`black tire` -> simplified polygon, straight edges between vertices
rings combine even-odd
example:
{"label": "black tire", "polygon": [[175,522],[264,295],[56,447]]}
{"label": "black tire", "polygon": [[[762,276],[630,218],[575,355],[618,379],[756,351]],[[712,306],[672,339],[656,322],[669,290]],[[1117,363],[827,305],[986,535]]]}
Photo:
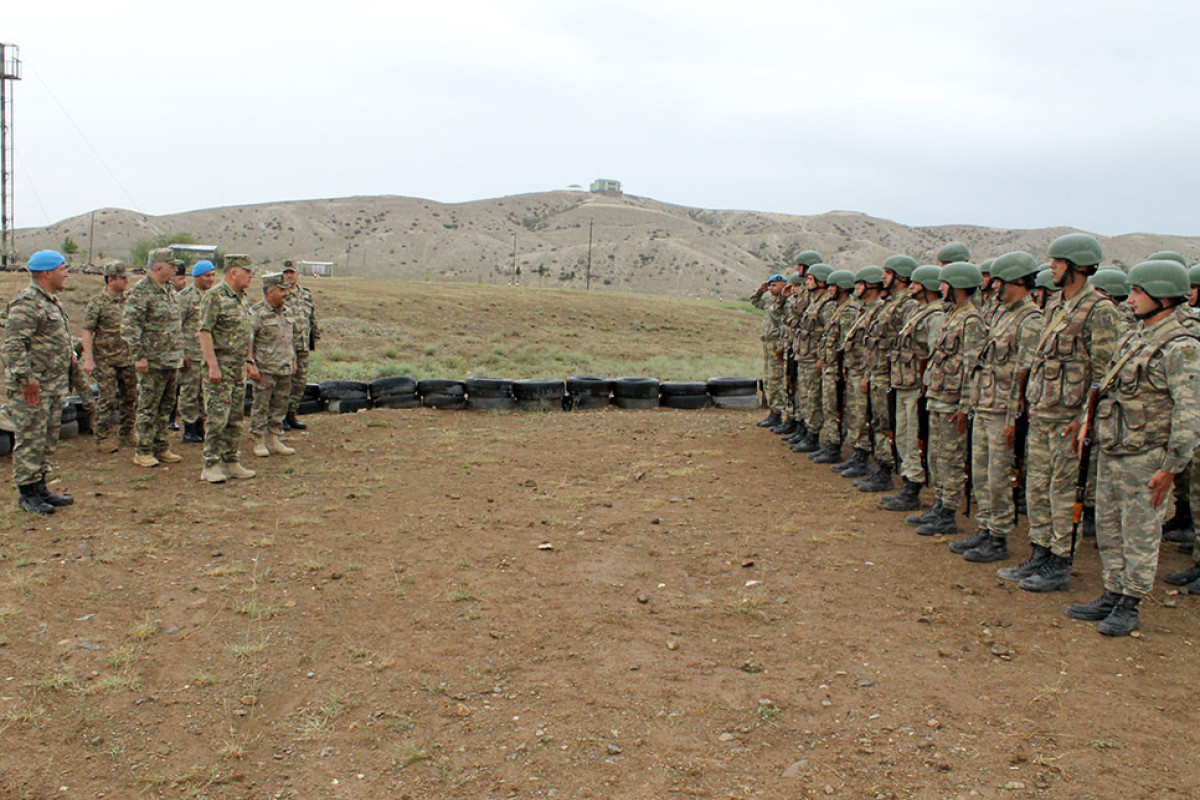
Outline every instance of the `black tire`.
{"label": "black tire", "polygon": [[307,398],[301,400],[297,407],[297,414],[302,415],[321,413],[325,411],[325,402],[318,399]]}
{"label": "black tire", "polygon": [[373,381],[369,384],[369,393],[371,398],[376,400],[397,395],[407,395],[416,393],[416,380],[410,376],[393,376],[378,379]]}
{"label": "black tire", "polygon": [[513,380],[482,377],[472,377],[465,380],[466,395],[471,398],[494,399],[513,398]]}
{"label": "black tire", "polygon": [[333,400],[328,403],[328,410],[332,413],[351,413],[371,408],[371,403],[369,399],[364,398],[360,399],[347,399]]}
{"label": "black tire", "polygon": [[613,381],[613,397],[628,399],[658,399],[660,383],[656,378],[642,377],[622,377]]}
{"label": "black tire", "polygon": [[665,381],[660,384],[660,395],[664,398],[668,397],[681,396],[695,397],[696,396],[706,396],[707,392],[706,383],[699,381]]}
{"label": "black tire", "polygon": [[510,397],[484,397],[470,396],[467,402],[467,408],[471,410],[479,410],[483,411],[492,410],[515,410],[517,407],[517,401]]}
{"label": "black tire", "polygon": [[417,382],[417,393],[423,397],[430,396],[451,396],[461,398],[465,395],[465,385],[464,381],[441,379],[424,379]]}
{"label": "black tire", "polygon": [[565,391],[565,383],[561,380],[525,379],[513,381],[513,394],[516,399],[524,401],[533,400],[548,400],[560,403]]}
{"label": "black tire", "polygon": [[564,398],[560,397],[554,398],[532,399],[520,399],[516,400],[516,406],[518,410],[532,412],[565,410]]}
{"label": "black tire", "polygon": [[78,412],[78,406],[68,402],[62,408],[60,423],[65,425],[65,424],[74,422],[77,420]]}
{"label": "black tire", "polygon": [[756,409],[760,407],[760,401],[757,394],[749,395],[721,396],[713,396],[712,401],[713,405],[718,408],[729,409]]}
{"label": "black tire", "polygon": [[614,396],[612,403],[619,408],[640,410],[653,409],[659,407],[659,401],[657,397],[651,398],[631,398],[618,396]]}
{"label": "black tire", "polygon": [[421,398],[414,392],[406,394],[396,394],[387,396],[374,401],[374,408],[397,409],[406,409],[417,408],[421,406]]}
{"label": "black tire", "polygon": [[607,397],[612,393],[613,381],[604,377],[588,375],[576,375],[566,378],[567,392],[572,395],[595,397]]}
{"label": "black tire", "polygon": [[716,377],[709,379],[706,383],[707,392],[714,397],[723,396],[742,396],[756,394],[758,390],[758,382],[756,378],[738,377]]}
{"label": "black tire", "polygon": [[60,440],[64,440],[74,438],[79,435],[79,427],[77,421],[71,421],[61,425],[60,430]]}
{"label": "black tire", "polygon": [[700,395],[664,395],[661,399],[661,406],[676,409],[699,409],[711,407],[712,399],[706,394]]}
{"label": "black tire", "polygon": [[320,399],[327,401],[343,400],[364,401],[369,398],[369,385],[363,381],[332,380],[319,383],[319,393]]}
{"label": "black tire", "polygon": [[13,439],[12,434],[6,431],[0,431],[0,457],[10,456],[13,445]]}
{"label": "black tire", "polygon": [[593,410],[609,407],[612,403],[612,399],[606,396],[602,397],[582,395],[568,395],[564,401],[564,410],[573,411]]}
{"label": "black tire", "polygon": [[460,395],[432,394],[422,395],[422,403],[425,407],[434,408],[439,408],[460,409],[466,407],[466,401],[464,397]]}
{"label": "black tire", "polygon": [[320,399],[320,385],[316,383],[306,383],[302,397],[303,400],[316,400]]}

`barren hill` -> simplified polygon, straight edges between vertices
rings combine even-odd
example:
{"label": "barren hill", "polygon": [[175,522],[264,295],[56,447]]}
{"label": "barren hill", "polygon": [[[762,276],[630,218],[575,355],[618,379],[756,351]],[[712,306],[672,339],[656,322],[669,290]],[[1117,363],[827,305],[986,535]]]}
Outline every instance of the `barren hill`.
{"label": "barren hill", "polygon": [[[835,211],[810,217],[747,211],[697,209],[630,195],[609,196],[565,189],[453,204],[396,196],[356,197],[223,207],[155,217],[113,208],[95,211],[94,257],[126,257],[134,242],[160,234],[187,232],[228,252],[248,252],[270,267],[290,258],[337,262],[339,275],[483,283],[508,283],[517,267],[525,284],[582,288],[587,270],[590,228],[592,287],[688,296],[729,297],[746,294],[799,249],[816,249],[834,266],[857,268],[901,251],[928,263],[941,245],[954,239],[967,243],[978,260],[1021,248],[1042,258],[1049,243],[1070,228],[1012,230],[975,226],[912,227],[855,212]],[[1132,265],[1154,250],[1176,249],[1192,260],[1200,260],[1200,238],[1137,233],[1101,239],[1110,260]],[[87,252],[92,215],[84,214],[49,226],[18,231],[18,243],[23,253],[59,245],[68,234]]]}

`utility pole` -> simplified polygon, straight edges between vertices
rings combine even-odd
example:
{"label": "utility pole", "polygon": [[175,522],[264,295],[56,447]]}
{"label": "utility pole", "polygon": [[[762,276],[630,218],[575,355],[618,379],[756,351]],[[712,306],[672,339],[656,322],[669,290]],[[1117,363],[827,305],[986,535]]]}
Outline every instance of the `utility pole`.
{"label": "utility pole", "polygon": [[87,265],[92,265],[92,258],[95,222],[95,211],[92,211],[90,217],[89,247],[88,248]]}
{"label": "utility pole", "polygon": [[593,228],[594,220],[589,218],[589,235],[586,270],[585,287],[585,291],[590,291],[591,269],[591,263],[593,236]]}
{"label": "utility pole", "polygon": [[510,276],[510,285],[515,285],[516,279],[516,268],[517,246],[517,236],[514,232],[513,237],[512,264]]}
{"label": "utility pole", "polygon": [[8,271],[10,254],[15,260],[16,251],[13,213],[14,209],[14,193],[12,175],[14,163],[14,154],[11,128],[12,108],[12,91],[11,82],[21,79],[21,62],[19,58],[19,49],[16,45],[0,43],[0,270]]}

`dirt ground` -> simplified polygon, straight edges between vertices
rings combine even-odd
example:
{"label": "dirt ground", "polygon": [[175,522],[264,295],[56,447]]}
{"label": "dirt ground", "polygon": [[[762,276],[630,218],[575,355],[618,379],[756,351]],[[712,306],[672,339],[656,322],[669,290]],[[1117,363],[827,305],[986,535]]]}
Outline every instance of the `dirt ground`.
{"label": "dirt ground", "polygon": [[[1062,614],[1064,604],[1099,594],[1097,554],[1085,543],[1068,594],[1033,596],[948,553],[943,538],[926,539],[829,471],[791,453],[754,423],[755,411],[610,411],[509,415],[422,410],[312,416],[292,458],[249,459],[259,477],[222,486],[200,485],[197,447],[182,445],[183,464],[139,471],[125,452],[97,459],[86,437],[63,443],[59,461],[77,505],[44,520],[6,509],[0,522],[0,797],[417,798],[907,798],[994,797],[1153,798],[1194,796],[1198,773],[1189,760],[1194,739],[1197,599],[1159,592],[1146,602],[1142,636],[1112,641]],[[1163,569],[1183,568],[1186,558],[1171,550]]]}

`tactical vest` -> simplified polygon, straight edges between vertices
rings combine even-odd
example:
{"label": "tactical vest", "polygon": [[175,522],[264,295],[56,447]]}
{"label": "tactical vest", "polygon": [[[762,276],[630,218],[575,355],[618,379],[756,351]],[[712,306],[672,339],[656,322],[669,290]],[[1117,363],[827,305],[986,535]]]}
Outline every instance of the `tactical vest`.
{"label": "tactical vest", "polygon": [[821,353],[824,368],[832,367],[836,358],[836,351],[843,346],[843,336],[845,331],[853,322],[849,315],[855,314],[857,310],[853,300],[849,299],[842,304],[836,307],[826,327],[821,343]]}
{"label": "tactical vest", "polygon": [[983,410],[1007,411],[1011,399],[1017,370],[1016,358],[1018,353],[1020,328],[1032,317],[1041,315],[1040,309],[1030,301],[1011,313],[998,315],[989,338],[980,355],[977,377],[978,400],[976,405]]}
{"label": "tactical vest", "polygon": [[963,389],[962,382],[966,323],[973,319],[983,324],[982,314],[972,303],[967,302],[950,313],[941,335],[932,349],[924,377],[927,390],[927,396],[931,399],[947,403],[958,403]]}
{"label": "tactical vest", "polygon": [[930,351],[923,349],[916,336],[925,319],[939,311],[944,310],[941,301],[933,301],[923,306],[913,313],[900,330],[892,375],[892,384],[896,389],[905,390],[918,388],[921,377],[919,368],[920,362],[929,360]]}
{"label": "tactical vest", "polygon": [[862,306],[862,312],[847,332],[844,344],[845,351],[844,358],[844,365],[847,371],[857,374],[862,374],[867,371],[869,355],[868,332],[874,320],[883,308],[884,302],[877,299],[872,304]]}
{"label": "tactical vest", "polygon": [[1062,299],[1050,317],[1031,366],[1027,395],[1029,408],[1034,411],[1069,414],[1082,406],[1092,381],[1100,376],[1091,376],[1089,345],[1084,336],[1084,329],[1088,319],[1098,304],[1111,302],[1093,289],[1088,297],[1082,299],[1079,306],[1067,318]]}
{"label": "tactical vest", "polygon": [[1170,317],[1148,338],[1142,338],[1137,331],[1127,334],[1118,345],[1112,365],[1101,386],[1101,399],[1097,407],[1095,428],[1101,450],[1110,455],[1130,455],[1166,445],[1170,437],[1174,404],[1166,385],[1156,386],[1149,371],[1150,362],[1171,342],[1183,339],[1200,340],[1200,330],[1182,324],[1178,318]]}
{"label": "tactical vest", "polygon": [[908,303],[917,303],[907,294],[897,294],[887,298],[883,305],[870,322],[866,334],[866,343],[870,372],[874,375],[888,376],[890,372],[892,360],[894,356],[903,310]]}
{"label": "tactical vest", "polygon": [[820,357],[820,344],[824,330],[819,323],[822,311],[828,304],[834,302],[826,293],[819,298],[810,302],[805,310],[798,328],[795,346],[796,359],[814,362]]}

